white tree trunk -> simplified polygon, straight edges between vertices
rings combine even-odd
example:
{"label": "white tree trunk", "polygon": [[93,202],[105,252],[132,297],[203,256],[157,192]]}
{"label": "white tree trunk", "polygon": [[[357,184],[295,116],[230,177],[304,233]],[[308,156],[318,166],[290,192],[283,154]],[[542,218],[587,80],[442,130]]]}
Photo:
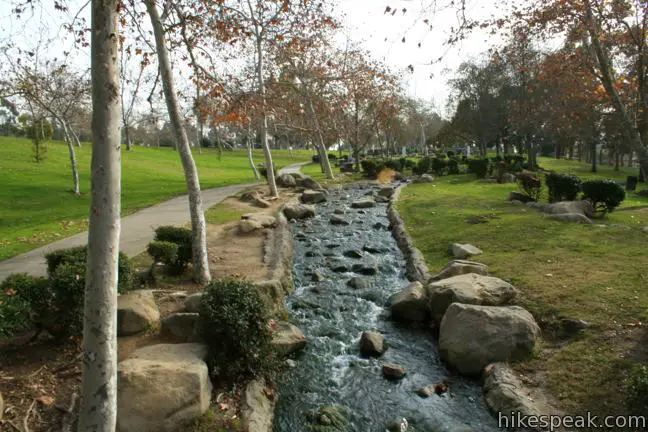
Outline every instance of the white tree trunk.
{"label": "white tree trunk", "polygon": [[319,149],[321,161],[322,166],[327,179],[333,179],[334,177],[328,157],[327,150],[325,146],[318,118],[314,109],[310,95],[311,94],[307,94],[309,109],[315,130],[315,134],[317,139],[317,145]]}
{"label": "white tree trunk", "polygon": [[262,145],[264,154],[267,177],[270,192],[273,197],[278,197],[278,192],[275,180],[274,171],[274,166],[271,153],[268,142],[268,132],[267,111],[266,113],[267,107],[265,85],[263,77],[264,64],[261,40],[259,36],[257,36],[257,76],[259,88],[262,99],[262,112],[261,135]]}
{"label": "white tree trunk", "polygon": [[121,160],[119,55],[118,0],[92,0],[91,58],[92,78],[92,100],[93,104],[92,123],[91,204],[89,215],[88,251],[84,312],[82,402],[79,414],[78,432],[114,432],[116,427],[117,409],[117,293],[121,198]]}
{"label": "white tree trunk", "polygon": [[61,125],[63,129],[64,137],[66,143],[68,148],[71,166],[72,171],[73,183],[73,191],[75,195],[79,195],[80,193],[78,166],[75,152],[74,148],[70,134],[70,130],[67,125],[65,121],[60,120]]}
{"label": "white tree trunk", "polygon": [[250,120],[248,120],[248,129],[246,138],[248,161],[255,177],[256,181],[260,181],[260,176],[254,162],[253,157],[251,138],[251,127]]}
{"label": "white tree trunk", "polygon": [[194,270],[194,278],[198,283],[205,284],[211,280],[207,251],[206,228],[198,174],[180,112],[176,95],[168,50],[166,46],[164,29],[154,0],[146,0],[145,4],[152,23],[155,39],[161,78],[168,112],[176,138],[187,184],[188,190],[193,239],[192,245]]}

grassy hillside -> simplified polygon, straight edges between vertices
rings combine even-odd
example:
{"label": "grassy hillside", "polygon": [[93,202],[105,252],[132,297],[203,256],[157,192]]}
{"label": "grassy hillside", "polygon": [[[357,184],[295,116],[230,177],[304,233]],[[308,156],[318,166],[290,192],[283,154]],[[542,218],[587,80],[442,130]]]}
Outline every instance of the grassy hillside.
{"label": "grassy hillside", "polygon": [[[648,265],[647,233],[641,231],[648,223],[648,200],[630,192],[622,206],[598,223],[606,226],[569,224],[551,220],[536,211],[506,202],[507,192],[518,189],[512,184],[490,184],[479,181],[471,175],[442,176],[433,184],[411,185],[405,189],[398,204],[408,230],[423,253],[432,272],[438,272],[451,258],[447,249],[452,242],[471,243],[485,251],[475,259],[488,265],[492,274],[512,281],[522,292],[520,303],[542,322],[545,341],[535,357],[517,366],[522,372],[539,371],[545,375],[549,389],[567,411],[573,413],[591,411],[596,414],[623,413],[631,409],[626,405],[625,382],[635,364],[646,361],[648,353],[644,348],[648,332],[638,324],[648,320],[648,298],[645,269]],[[606,168],[596,175],[589,172],[586,164],[544,158],[539,162],[543,168],[574,173],[582,177],[625,178],[627,174],[635,175],[636,169],[619,172]],[[560,317],[582,319],[591,323],[591,328],[569,343],[555,339],[552,330]],[[486,223],[468,223],[479,216],[485,217]],[[647,184],[640,184],[639,189],[646,188]]]}
{"label": "grassy hillside", "polygon": [[[0,169],[3,185],[0,195],[0,261],[86,229],[89,205],[91,145],[87,143],[76,149],[80,174],[81,196],[77,197],[71,193],[72,181],[69,157],[66,146],[58,141],[47,144],[46,160],[40,163],[33,162],[31,158],[31,144],[29,140],[10,137],[0,137]],[[159,149],[136,147],[131,152],[122,152],[122,214],[125,215],[186,192],[186,187],[179,155],[171,149]],[[239,183],[254,182],[244,151],[224,152],[221,161],[214,149],[204,149],[202,154],[193,153],[199,170],[201,185],[204,189]],[[309,160],[311,152],[296,151],[291,159],[287,151],[274,151],[275,164],[280,168],[293,163]],[[264,157],[258,149],[255,153],[255,162],[261,163]]]}

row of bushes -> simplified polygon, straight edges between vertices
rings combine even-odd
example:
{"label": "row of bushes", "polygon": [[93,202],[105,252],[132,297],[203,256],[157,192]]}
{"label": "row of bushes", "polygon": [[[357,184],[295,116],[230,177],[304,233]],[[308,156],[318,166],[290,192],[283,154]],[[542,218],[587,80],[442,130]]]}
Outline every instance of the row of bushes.
{"label": "row of bushes", "polygon": [[[591,202],[597,214],[602,215],[612,211],[622,203],[626,195],[624,188],[613,180],[593,180],[583,181],[575,175],[551,172],[545,175],[545,184],[548,189],[549,202],[570,201],[577,199],[578,194],[582,192],[582,198]],[[536,174],[529,172],[525,172],[516,176],[521,191],[530,199],[538,202],[542,189],[542,182]]]}
{"label": "row of bushes", "polygon": [[[87,253],[87,247],[79,247],[69,249],[59,250],[46,255],[47,269],[47,278],[35,277],[25,274],[12,274],[0,286],[0,336],[6,338],[14,336],[28,330],[34,329],[38,332],[45,330],[56,338],[63,339],[73,336],[80,336],[82,331]],[[118,291],[122,292],[132,288],[134,275],[130,259],[120,252],[118,262]]]}
{"label": "row of bushes", "polygon": [[415,162],[409,159],[403,157],[396,159],[364,159],[360,161],[361,169],[365,176],[370,179],[376,179],[378,175],[383,169],[388,168],[398,172],[402,172],[406,170],[414,171],[417,166]]}

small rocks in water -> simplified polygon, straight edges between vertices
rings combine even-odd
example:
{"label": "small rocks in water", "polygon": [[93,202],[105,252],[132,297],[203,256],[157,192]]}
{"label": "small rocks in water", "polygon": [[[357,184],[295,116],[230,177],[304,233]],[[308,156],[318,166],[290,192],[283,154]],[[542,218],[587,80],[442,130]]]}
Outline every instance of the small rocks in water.
{"label": "small rocks in water", "polygon": [[382,369],[384,377],[390,379],[398,380],[403,378],[406,374],[406,370],[401,366],[396,364],[388,363],[383,365]]}
{"label": "small rocks in water", "polygon": [[378,222],[373,225],[373,228],[378,230],[387,229],[388,227],[388,226],[380,222]]}
{"label": "small rocks in water", "polygon": [[407,419],[403,418],[390,422],[387,426],[387,430],[390,432],[405,432],[409,431],[409,425]]}
{"label": "small rocks in water", "polygon": [[305,254],[306,257],[314,257],[319,256],[319,253],[314,251],[306,251]]}
{"label": "small rocks in water", "polygon": [[339,256],[335,251],[329,250],[324,252],[323,251],[323,256],[328,257],[339,257]]}
{"label": "small rocks in water", "polygon": [[378,193],[378,196],[390,198],[393,194],[395,190],[393,186],[383,186]]}
{"label": "small rocks in water", "polygon": [[337,261],[331,261],[329,264],[329,268],[330,266],[331,270],[337,273],[342,273],[347,272],[349,271],[349,267],[346,263],[339,261],[335,260]]}
{"label": "small rocks in water", "polygon": [[367,357],[378,357],[382,355],[386,351],[388,347],[386,343],[383,335],[378,332],[372,331],[366,331],[362,333],[359,345],[361,354]]}
{"label": "small rocks in water", "polygon": [[386,197],[380,196],[376,196],[375,198],[375,202],[378,203],[386,203],[390,202],[390,199]]}
{"label": "small rocks in water", "polygon": [[324,280],[325,280],[325,278],[320,272],[316,271],[314,272],[313,272],[311,276],[311,280],[314,282],[320,282]]}
{"label": "small rocks in water", "polygon": [[416,390],[417,395],[418,395],[423,398],[427,398],[434,394],[434,385],[427,385],[429,386],[422,387]]}
{"label": "small rocks in water", "polygon": [[350,225],[350,222],[339,215],[335,214],[333,214],[330,219],[330,223],[333,225]]}
{"label": "small rocks in water", "polygon": [[364,210],[358,210],[357,213],[360,214],[366,214],[368,213]]}
{"label": "small rocks in water", "polygon": [[451,245],[451,251],[454,257],[458,259],[465,259],[475,255],[483,254],[483,251],[476,247],[470,244],[463,244],[455,243]]}
{"label": "small rocks in water", "polygon": [[368,198],[364,198],[359,200],[358,200],[351,203],[351,207],[361,209],[375,207],[376,203],[373,199]]}
{"label": "small rocks in water", "polygon": [[295,360],[291,359],[287,359],[285,362],[287,366],[291,368],[295,368],[297,366],[297,362]]}
{"label": "small rocks in water", "polygon": [[338,215],[342,215],[346,213],[345,212],[343,209],[335,209],[333,213]]}
{"label": "small rocks in water", "polygon": [[287,219],[291,220],[304,219],[314,217],[316,213],[315,207],[311,205],[307,205],[296,203],[292,204],[288,204],[283,208],[283,212]]}
{"label": "small rocks in water", "polygon": [[343,253],[343,254],[345,257],[354,258],[362,258],[363,256],[362,252],[361,252],[357,250],[348,250]]}
{"label": "small rocks in water", "polygon": [[370,287],[370,283],[365,279],[361,277],[354,277],[348,281],[347,284],[350,287],[358,290],[362,290]]}
{"label": "small rocks in water", "polygon": [[332,249],[340,247],[341,245],[337,243],[330,243],[326,245],[327,248]]}
{"label": "small rocks in water", "polygon": [[363,250],[367,252],[372,254],[376,254],[385,252],[386,249],[380,246],[376,245],[366,244],[363,248]]}
{"label": "small rocks in water", "polygon": [[373,275],[377,274],[378,270],[377,265],[374,263],[370,263],[367,262],[363,263],[359,263],[353,264],[352,269],[354,272],[365,275]]}

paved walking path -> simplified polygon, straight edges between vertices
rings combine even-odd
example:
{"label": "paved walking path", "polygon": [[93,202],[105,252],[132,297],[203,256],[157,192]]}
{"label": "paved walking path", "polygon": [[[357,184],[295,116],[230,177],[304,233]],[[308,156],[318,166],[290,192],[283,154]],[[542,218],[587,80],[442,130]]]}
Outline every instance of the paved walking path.
{"label": "paved walking path", "polygon": [[[120,251],[131,257],[143,252],[148,244],[153,239],[155,227],[166,225],[181,225],[190,221],[188,202],[188,195],[183,195],[134,213],[121,219]],[[86,231],[0,262],[0,282],[13,273],[26,273],[36,276],[46,276],[46,265],[44,257],[49,252],[60,249],[86,245],[88,232]],[[253,183],[249,183],[202,190],[203,206],[207,209],[219,203],[228,197],[248,187],[256,185]],[[303,164],[299,163],[288,166],[282,169],[280,173],[298,172]]]}

